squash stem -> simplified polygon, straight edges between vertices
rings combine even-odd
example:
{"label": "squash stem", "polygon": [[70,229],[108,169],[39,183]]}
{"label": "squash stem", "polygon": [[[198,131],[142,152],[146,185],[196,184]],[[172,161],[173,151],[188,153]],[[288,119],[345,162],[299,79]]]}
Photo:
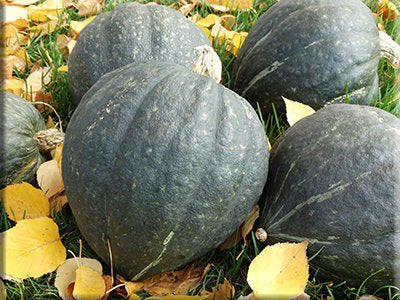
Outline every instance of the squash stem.
{"label": "squash stem", "polygon": [[65,134],[59,130],[55,128],[51,128],[46,130],[38,131],[33,137],[33,139],[37,142],[38,146],[40,152],[49,152],[53,149],[55,148],[62,143],[63,143]]}
{"label": "squash stem", "polygon": [[222,72],[222,64],[220,59],[217,53],[213,49],[213,48],[207,45],[203,45],[195,48],[196,53],[197,51],[198,57],[194,63],[191,70],[192,72],[203,75],[206,75],[214,79],[218,84],[221,80]]}
{"label": "squash stem", "polygon": [[400,45],[393,40],[387,33],[383,31],[379,31],[379,37],[381,49],[381,57],[387,59],[390,64],[391,64],[393,68],[398,69],[400,68]]}

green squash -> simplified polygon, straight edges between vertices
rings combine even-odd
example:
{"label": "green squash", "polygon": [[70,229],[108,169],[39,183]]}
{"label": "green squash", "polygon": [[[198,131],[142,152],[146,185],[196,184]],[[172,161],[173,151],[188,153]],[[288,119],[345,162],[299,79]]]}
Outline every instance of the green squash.
{"label": "green squash", "polygon": [[329,103],[347,102],[349,97],[350,103],[372,104],[378,95],[378,65],[380,57],[380,47],[378,31],[373,15],[369,8],[360,0],[283,0],[275,4],[260,17],[251,29],[239,52],[232,71],[232,89],[247,100],[256,108],[258,102],[264,116],[272,112],[272,103],[279,112],[285,110],[281,96],[309,105],[315,109],[319,109]]}
{"label": "green squash", "polygon": [[140,64],[130,64],[106,74],[87,92],[74,113],[67,129],[63,150],[62,171],[67,197],[80,230],[88,243],[104,261],[109,261],[108,238],[110,242],[113,262],[118,272],[128,279],[137,281],[177,267],[195,259],[219,245],[242,223],[259,198],[267,178],[269,150],[264,130],[254,110],[244,99],[207,76],[196,74],[181,65],[153,60]]}
{"label": "green squash", "polygon": [[99,15],[83,29],[78,38],[77,43],[70,56],[68,64],[69,83],[74,102],[77,105],[84,94],[102,75],[130,63],[156,59],[174,62],[191,68],[197,56],[194,48],[204,45],[211,46],[210,41],[202,29],[184,17],[180,12],[162,5],[143,5],[135,2],[120,4],[114,11],[106,12]]}
{"label": "green squash", "polygon": [[45,157],[39,152],[39,148],[37,143],[33,137],[38,132],[46,129],[44,121],[38,110],[28,101],[11,93],[0,91],[0,100],[2,112],[2,119],[0,123],[0,131],[2,135],[2,143],[0,149],[0,187],[4,187],[11,184],[26,181],[30,182],[34,180],[37,169],[41,163],[45,161]]}
{"label": "green squash", "polygon": [[266,230],[269,242],[308,240],[309,257],[322,250],[310,263],[319,269],[317,277],[323,280],[334,280],[338,283],[345,280],[348,284],[357,287],[369,276],[383,268],[385,269],[367,281],[366,286],[372,289],[395,283],[396,276],[400,280],[400,182],[400,119],[385,111],[374,107],[348,104],[333,104],[319,110],[312,115],[300,120],[286,131],[277,141],[271,151],[269,175],[261,208],[260,225]]}

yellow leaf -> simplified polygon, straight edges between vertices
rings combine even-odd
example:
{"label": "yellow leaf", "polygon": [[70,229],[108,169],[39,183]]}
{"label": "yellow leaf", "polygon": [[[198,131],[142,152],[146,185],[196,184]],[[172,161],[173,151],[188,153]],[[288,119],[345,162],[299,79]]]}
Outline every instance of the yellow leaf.
{"label": "yellow leaf", "polygon": [[227,12],[231,10],[242,10],[249,9],[253,7],[253,1],[251,0],[205,0],[206,4],[211,7],[215,10],[223,12]]}
{"label": "yellow leaf", "polygon": [[6,287],[3,281],[1,279],[0,281],[0,300],[6,300],[7,298],[7,292]]}
{"label": "yellow leaf", "polygon": [[35,188],[28,183],[24,182],[19,184],[14,184],[6,187],[0,191],[0,195],[3,200],[6,212],[10,219],[14,221],[19,221],[23,219],[32,219],[40,217],[49,215],[50,209],[48,200],[42,190]]}
{"label": "yellow leaf", "polygon": [[11,276],[15,278],[22,279],[30,277],[36,278],[53,271],[66,260],[66,249],[61,243],[57,224],[51,219],[47,217],[41,217],[35,219],[21,220],[12,228],[2,233],[2,239],[0,239],[0,246],[3,252],[0,258],[0,271],[3,276]]}
{"label": "yellow leaf", "polygon": [[103,297],[106,291],[106,286],[103,278],[101,273],[87,266],[83,265],[76,270],[76,279],[73,292],[74,299],[92,300],[91,299],[95,300],[99,299]]}
{"label": "yellow leaf", "polygon": [[117,285],[124,284],[124,286],[122,286],[116,289],[116,293],[119,295],[123,296],[125,298],[129,297],[139,291],[142,290],[143,286],[143,282],[132,282],[126,281],[123,277],[118,274],[117,273],[115,284]]}
{"label": "yellow leaf", "polygon": [[390,19],[388,20],[393,20],[400,16],[400,13],[395,4],[387,0],[379,0],[379,14],[382,15],[383,20]]}
{"label": "yellow leaf", "polygon": [[298,121],[303,118],[312,114],[316,111],[315,110],[309,106],[302,103],[290,100],[284,97],[282,97],[285,103],[286,107],[286,115],[289,125],[292,126]]}
{"label": "yellow leaf", "polygon": [[58,291],[60,296],[64,299],[67,297],[67,289],[69,285],[75,281],[76,274],[76,270],[81,266],[87,266],[101,274],[103,272],[101,263],[95,259],[85,258],[69,258],[62,264],[58,267],[54,284]]}
{"label": "yellow leaf", "polygon": [[0,21],[0,26],[2,26],[6,24],[10,24],[15,26],[17,29],[21,30],[25,28],[29,25],[28,20],[28,13],[26,9],[22,7],[16,6],[4,6],[0,8],[0,14],[2,17]]}
{"label": "yellow leaf", "polygon": [[205,17],[207,18],[203,18],[197,21],[196,24],[202,27],[209,28],[215,24],[219,18],[217,15],[213,14],[210,14]]}
{"label": "yellow leaf", "polygon": [[288,298],[293,297],[304,291],[308,278],[308,262],[306,254],[306,249],[309,242],[306,241],[301,243],[278,243],[272,246],[268,246],[257,256],[253,260],[250,264],[247,276],[247,281],[257,298],[267,299],[277,297]]}
{"label": "yellow leaf", "polygon": [[86,25],[90,23],[96,16],[92,16],[83,21],[71,21],[70,26],[73,31],[78,35]]}
{"label": "yellow leaf", "polygon": [[38,5],[32,5],[28,7],[27,8],[29,14],[31,15],[37,13],[45,15],[47,18],[51,19],[58,18],[59,15],[63,12],[64,6],[61,0],[47,0],[42,3]]}
{"label": "yellow leaf", "polygon": [[141,300],[141,297],[136,294],[133,294],[129,296],[129,300]]}
{"label": "yellow leaf", "polygon": [[41,164],[36,172],[38,184],[45,194],[48,199],[64,191],[64,186],[59,167],[57,160],[52,159]]}
{"label": "yellow leaf", "polygon": [[[204,296],[192,295],[168,295],[164,296],[158,296],[157,299],[168,300],[191,300],[193,299],[204,300],[208,299]],[[215,299],[217,300],[217,298]],[[227,300],[226,298],[225,300]]]}
{"label": "yellow leaf", "polygon": [[12,3],[12,5],[21,5],[26,6],[31,5],[35,3],[41,1],[39,0],[13,0]]}
{"label": "yellow leaf", "polygon": [[57,70],[59,72],[63,72],[68,73],[68,65],[62,65],[64,66],[60,66]]}
{"label": "yellow leaf", "polygon": [[3,80],[0,84],[0,90],[2,91],[6,91],[12,93],[16,95],[21,96],[22,92],[22,88],[24,84],[24,81],[25,80],[14,77],[8,80]]}

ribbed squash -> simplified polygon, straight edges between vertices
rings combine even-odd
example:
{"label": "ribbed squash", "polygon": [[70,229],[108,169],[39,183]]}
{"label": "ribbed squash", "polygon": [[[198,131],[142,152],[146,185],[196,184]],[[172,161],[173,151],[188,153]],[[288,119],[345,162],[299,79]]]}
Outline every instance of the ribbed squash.
{"label": "ribbed squash", "polygon": [[255,107],[259,104],[264,115],[272,112],[272,103],[279,112],[284,109],[282,96],[318,109],[329,103],[336,103],[350,101],[350,103],[367,104],[373,103],[378,93],[378,77],[377,70],[380,57],[380,47],[378,31],[373,15],[369,8],[361,0],[282,0],[275,4],[260,17],[251,29],[239,52],[232,71],[232,89],[245,98]]}
{"label": "ribbed squash", "polygon": [[184,17],[180,12],[162,5],[143,5],[135,2],[121,4],[113,11],[103,13],[99,15],[83,29],[78,38],[77,43],[70,56],[68,64],[70,89],[73,96],[74,103],[78,104],[85,92],[104,74],[130,63],[156,59],[174,62],[191,68],[197,56],[194,48],[204,45],[210,45],[210,41],[202,29]]}
{"label": "ribbed squash", "polygon": [[318,278],[339,282],[344,281],[353,286],[358,286],[369,276],[383,268],[385,269],[367,281],[366,286],[372,290],[384,285],[396,283],[394,279],[400,279],[400,119],[383,110],[368,106],[344,104],[334,104],[321,109],[312,115],[297,122],[281,136],[271,150],[270,167],[265,197],[260,218],[261,226],[267,231],[268,241],[272,242],[285,241],[301,241],[308,240],[309,257],[322,250],[310,263],[319,268]]}
{"label": "ribbed squash", "polygon": [[256,113],[244,99],[207,76],[192,73],[186,67],[168,62],[150,61],[142,64],[131,64],[104,75],[85,95],[73,116],[67,129],[63,152],[62,171],[67,197],[81,232],[89,244],[103,260],[109,261],[108,239],[110,240],[113,262],[119,273],[131,280],[139,280],[177,267],[193,260],[222,243],[244,220],[259,198],[266,180],[269,154],[266,136]]}
{"label": "ribbed squash", "polygon": [[41,154],[37,143],[33,137],[39,131],[46,129],[44,121],[38,110],[28,101],[11,93],[0,91],[0,101],[2,112],[2,119],[0,123],[0,131],[2,135],[2,143],[0,149],[0,187],[24,181],[30,181],[34,180],[36,171],[39,166],[45,159]]}

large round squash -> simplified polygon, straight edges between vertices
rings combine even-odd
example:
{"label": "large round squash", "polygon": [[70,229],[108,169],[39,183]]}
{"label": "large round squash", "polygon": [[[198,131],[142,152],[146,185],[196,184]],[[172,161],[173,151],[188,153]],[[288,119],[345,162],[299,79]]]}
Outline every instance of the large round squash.
{"label": "large round squash", "polygon": [[251,29],[238,54],[232,73],[232,89],[245,98],[256,108],[258,102],[264,115],[271,112],[271,103],[280,111],[284,108],[281,96],[296,101],[301,102],[318,109],[329,103],[347,102],[350,97],[349,103],[369,104],[374,102],[378,91],[378,77],[377,70],[380,57],[380,48],[378,30],[371,12],[363,2],[358,0],[282,0],[274,5],[261,16]]}
{"label": "large round squash", "polygon": [[359,286],[367,277],[383,268],[385,269],[368,280],[367,287],[373,288],[393,283],[395,278],[400,279],[400,120],[389,113],[374,107],[347,104],[330,105],[303,119],[287,130],[277,141],[271,151],[269,176],[261,216],[261,226],[267,231],[269,242],[309,240],[309,257],[322,250],[311,262],[319,268],[318,277],[328,280],[346,281],[353,286]]}
{"label": "large round squash", "polygon": [[269,154],[266,136],[256,113],[244,99],[207,76],[192,73],[185,67],[168,62],[151,61],[141,64],[131,64],[104,75],[85,95],[73,116],[67,129],[63,152],[62,171],[68,200],[83,236],[100,257],[109,262],[107,240],[110,239],[113,261],[119,273],[132,280],[139,280],[182,265],[204,254],[224,241],[243,221],[259,198],[266,180]]}
{"label": "large round squash", "polygon": [[144,5],[134,2],[121,4],[113,11],[103,13],[99,15],[83,29],[78,38],[77,43],[70,56],[68,64],[69,83],[74,102],[77,105],[84,94],[102,75],[130,63],[156,59],[174,62],[191,68],[197,56],[194,48],[204,45],[210,45],[210,41],[202,29],[184,17],[180,12],[162,5]]}
{"label": "large round squash", "polygon": [[2,135],[2,142],[0,148],[0,187],[24,181],[30,181],[34,180],[36,171],[39,165],[46,160],[39,151],[39,146],[33,137],[39,131],[46,129],[44,121],[38,110],[28,101],[11,93],[0,91],[0,103],[2,111],[2,119],[0,123],[0,131]]}

